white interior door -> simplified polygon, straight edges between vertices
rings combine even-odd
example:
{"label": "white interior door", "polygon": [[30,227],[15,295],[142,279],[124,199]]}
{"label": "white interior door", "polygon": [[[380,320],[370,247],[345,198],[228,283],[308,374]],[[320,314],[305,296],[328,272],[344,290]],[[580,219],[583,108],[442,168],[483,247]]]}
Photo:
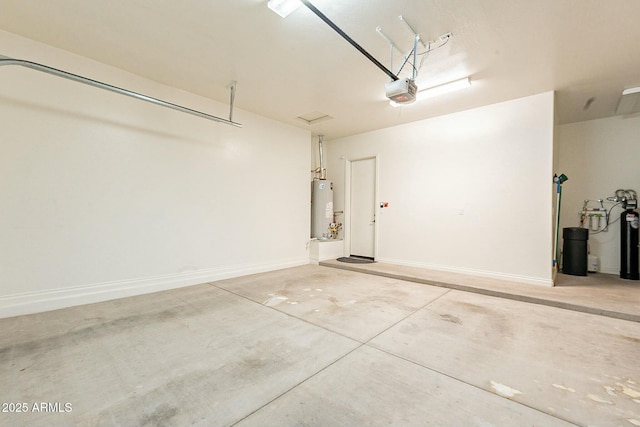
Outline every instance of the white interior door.
{"label": "white interior door", "polygon": [[351,255],[374,258],[375,250],[375,193],[376,159],[372,158],[370,159],[358,160],[351,163],[350,221],[351,229]]}

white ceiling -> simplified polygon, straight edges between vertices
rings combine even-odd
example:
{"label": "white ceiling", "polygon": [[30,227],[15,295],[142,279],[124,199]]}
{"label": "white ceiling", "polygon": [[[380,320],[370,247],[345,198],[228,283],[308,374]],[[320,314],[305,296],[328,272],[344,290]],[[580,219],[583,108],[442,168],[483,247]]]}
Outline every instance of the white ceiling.
{"label": "white ceiling", "polygon": [[[388,77],[303,5],[285,20],[268,9],[265,0],[0,0],[0,28],[134,73],[159,82],[224,102],[229,100],[228,84],[237,80],[236,107],[322,134],[331,139],[552,90],[557,91],[557,113],[560,124],[613,116],[623,89],[640,85],[640,0],[313,0],[314,5],[383,64],[389,66],[389,45],[374,31],[378,25],[404,49],[409,50],[412,38],[397,16],[402,15],[426,41],[452,31],[454,35],[447,45],[428,54],[417,80],[420,89],[470,75],[473,87],[399,108],[390,107],[383,90]],[[334,118],[310,125],[295,117],[317,111]],[[585,110],[585,105],[591,97],[595,98]]]}

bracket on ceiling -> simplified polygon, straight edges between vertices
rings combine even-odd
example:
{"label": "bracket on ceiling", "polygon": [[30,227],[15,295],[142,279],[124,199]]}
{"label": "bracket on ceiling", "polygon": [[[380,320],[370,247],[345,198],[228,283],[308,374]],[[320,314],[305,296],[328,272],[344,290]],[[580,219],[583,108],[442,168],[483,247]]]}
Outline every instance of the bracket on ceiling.
{"label": "bracket on ceiling", "polygon": [[[443,46],[447,43],[452,36],[451,32],[446,33],[439,36],[439,40],[443,43],[439,46],[432,48],[431,45],[436,43],[433,41],[427,41],[426,44],[422,38],[402,15],[398,16],[398,17],[413,37],[413,46],[408,52],[404,53],[390,37],[383,32],[382,28],[379,26],[375,29],[383,39],[389,43],[390,47],[390,68],[393,69],[393,62],[394,50],[400,53],[403,57],[403,61],[395,75],[399,75],[412,56],[412,80],[416,80],[417,76],[425,57],[423,59],[420,65],[417,64],[417,56],[427,54],[433,50]],[[422,45],[424,52],[418,54],[418,44]]]}
{"label": "bracket on ceiling", "polygon": [[233,122],[233,112],[237,82],[235,80],[231,82],[229,87],[230,91],[230,105],[229,118],[229,122]]}
{"label": "bracket on ceiling", "polygon": [[7,65],[17,65],[43,72],[59,77],[88,85],[120,94],[175,110],[209,120],[218,122],[238,127],[242,127],[242,125],[233,121],[232,118],[235,93],[235,81],[231,86],[231,99],[229,120],[215,116],[165,101],[125,89],[85,77],[34,62],[12,58],[0,55],[0,66]]}
{"label": "bracket on ceiling", "polygon": [[375,29],[383,39],[389,43],[390,47],[390,68],[393,69],[393,63],[394,49],[404,57],[401,65],[395,75],[399,75],[402,70],[411,57],[413,55],[413,65],[412,80],[416,80],[418,69],[416,66],[418,42],[426,49],[426,46],[419,35],[406,20],[401,14],[398,19],[404,23],[406,27],[413,36],[413,47],[405,54],[390,37],[383,32],[382,28],[379,26]]}

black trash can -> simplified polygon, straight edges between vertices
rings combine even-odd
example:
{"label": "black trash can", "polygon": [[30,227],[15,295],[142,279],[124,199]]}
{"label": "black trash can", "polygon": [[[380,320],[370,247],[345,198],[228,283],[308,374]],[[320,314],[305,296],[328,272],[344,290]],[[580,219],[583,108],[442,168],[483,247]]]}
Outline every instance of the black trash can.
{"label": "black trash can", "polygon": [[587,248],[588,234],[588,229],[575,227],[563,228],[563,254],[562,271],[566,274],[581,276],[586,276],[588,267],[588,252]]}

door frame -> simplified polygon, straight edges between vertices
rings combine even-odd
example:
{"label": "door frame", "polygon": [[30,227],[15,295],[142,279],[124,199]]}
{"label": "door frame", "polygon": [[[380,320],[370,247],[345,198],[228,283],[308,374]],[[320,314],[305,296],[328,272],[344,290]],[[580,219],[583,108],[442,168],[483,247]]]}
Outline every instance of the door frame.
{"label": "door frame", "polygon": [[379,225],[381,218],[379,206],[379,189],[380,153],[371,156],[357,157],[345,159],[345,169],[344,176],[345,180],[344,195],[344,256],[351,256],[351,191],[352,187],[351,182],[352,163],[357,161],[375,159],[374,196],[374,210],[375,214],[374,231],[374,260],[378,259],[378,235]]}

